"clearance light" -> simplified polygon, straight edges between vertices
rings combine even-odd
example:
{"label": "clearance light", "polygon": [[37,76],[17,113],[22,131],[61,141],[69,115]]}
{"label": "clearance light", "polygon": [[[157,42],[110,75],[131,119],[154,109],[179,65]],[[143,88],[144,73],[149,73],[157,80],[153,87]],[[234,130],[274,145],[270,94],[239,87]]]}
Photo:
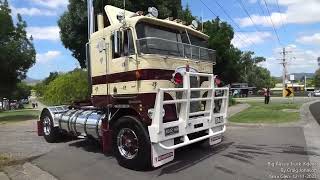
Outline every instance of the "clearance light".
{"label": "clearance light", "polygon": [[123,21],[125,17],[124,12],[119,12],[117,15],[117,19],[119,22],[123,22]]}
{"label": "clearance light", "polygon": [[175,72],[173,79],[175,84],[178,84],[176,85],[182,84],[183,80],[183,76],[181,74],[177,72],[176,74]]}
{"label": "clearance light", "polygon": [[150,15],[157,18],[158,16],[158,10],[154,7],[149,7],[148,9],[149,15]]}
{"label": "clearance light", "polygon": [[198,22],[195,20],[193,20],[190,26],[194,29],[197,29],[198,27]]}
{"label": "clearance light", "polygon": [[138,69],[136,72],[135,70],[135,75],[137,80],[140,80],[141,76],[141,73]]}

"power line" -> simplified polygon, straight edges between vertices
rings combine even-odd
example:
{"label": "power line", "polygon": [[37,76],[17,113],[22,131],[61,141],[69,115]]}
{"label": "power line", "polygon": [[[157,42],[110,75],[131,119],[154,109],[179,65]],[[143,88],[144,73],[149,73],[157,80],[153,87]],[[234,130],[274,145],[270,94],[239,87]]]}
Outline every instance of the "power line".
{"label": "power line", "polygon": [[276,0],[278,10],[280,17],[282,26],[283,26],[284,31],[286,31],[284,25],[283,15],[282,14],[280,10],[279,2],[280,1]]}
{"label": "power line", "polygon": [[254,26],[256,30],[260,32],[260,31],[257,27],[257,26],[254,22],[251,16],[246,8],[242,2],[242,0],[237,0],[241,7],[247,15],[251,21]]}
{"label": "power line", "polygon": [[267,11],[269,15],[272,25],[274,31],[276,35],[278,41],[281,46],[281,44],[280,39],[274,25],[271,15],[270,11],[267,4],[266,0],[263,0],[267,9]]}
{"label": "power line", "polygon": [[224,13],[233,23],[238,29],[241,29],[238,25],[233,19],[226,11],[222,6],[220,3],[219,4],[217,0],[214,0],[215,2],[221,9]]}
{"label": "power line", "polygon": [[[241,29],[238,24],[237,24],[229,14],[217,0],[214,0],[216,4],[220,7],[223,12],[230,20],[241,32]],[[234,34],[244,43],[246,43],[245,41],[246,40],[250,42],[252,44],[256,45],[256,44],[244,35],[243,34],[241,35],[245,36],[245,40],[244,39],[243,41],[239,34],[235,34],[237,33]]]}
{"label": "power line", "polygon": [[[202,0],[199,1],[212,13],[212,14],[217,17],[217,14],[214,13]],[[246,43],[239,35],[235,34],[238,38],[240,40],[244,43]],[[237,24],[236,25],[237,27]]]}
{"label": "power line", "polygon": [[215,16],[217,16],[205,3],[201,0],[200,0],[203,5]]}
{"label": "power line", "polygon": [[[238,29],[241,29],[238,25],[233,19],[226,11],[222,6],[217,0],[215,0],[215,2],[221,9],[232,22]],[[244,43],[246,42],[240,38],[240,35],[236,34],[235,35]],[[247,40],[252,41],[250,39]]]}
{"label": "power line", "polygon": [[262,13],[262,15],[267,23],[267,21],[268,21],[266,17],[265,11],[262,9],[264,9],[261,4],[262,3],[258,2],[259,7]]}
{"label": "power line", "polygon": [[[245,32],[249,33],[256,32],[255,30],[238,30],[234,32]],[[274,30],[265,30],[263,31],[268,32],[272,31]]]}

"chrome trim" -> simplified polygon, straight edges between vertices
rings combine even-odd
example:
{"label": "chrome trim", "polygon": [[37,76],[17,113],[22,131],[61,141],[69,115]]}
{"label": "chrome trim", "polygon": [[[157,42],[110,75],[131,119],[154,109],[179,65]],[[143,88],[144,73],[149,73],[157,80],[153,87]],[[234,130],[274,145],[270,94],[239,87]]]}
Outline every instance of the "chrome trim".
{"label": "chrome trim", "polygon": [[[206,51],[210,52],[215,55],[216,51],[208,48],[203,47],[190,44],[174,41],[161,38],[155,37],[145,37],[136,40],[137,47],[137,51],[139,55],[143,54],[139,51],[141,51],[139,47],[140,47],[140,43],[138,42],[145,40],[158,40],[172,43],[179,44],[183,46],[182,51],[182,56],[168,55],[158,54],[161,56],[166,56],[163,58],[174,57],[181,57],[186,59],[191,59],[197,61],[205,62],[209,62],[216,63],[216,61],[215,56],[211,59],[205,60],[206,59],[201,59],[201,49]],[[199,53],[197,56],[199,57],[194,58],[192,57],[196,57],[193,54],[193,48],[197,48],[199,49]],[[190,58],[187,57],[186,54],[185,49],[184,51],[185,47],[186,46],[190,48]],[[148,52],[147,54],[149,54]],[[208,54],[209,56],[209,53]]]}
{"label": "chrome trim", "polygon": [[[138,145],[138,140],[137,136],[134,131],[128,128],[122,128],[117,135],[117,145],[119,152],[124,158],[128,159],[132,159],[136,157],[137,155],[139,150]],[[124,134],[128,133],[129,135],[129,136]],[[130,152],[133,151],[135,152]],[[134,146],[136,147],[133,147]]]}
{"label": "chrome trim", "polygon": [[51,129],[51,121],[49,117],[45,117],[43,120],[43,130],[45,135],[50,135]]}
{"label": "chrome trim", "polygon": [[[84,136],[91,136],[97,139],[101,138],[101,128],[102,120],[107,116],[102,111],[86,109],[68,109],[67,106],[54,106],[50,107],[46,107],[43,111],[49,111],[51,117],[56,124],[54,127],[58,127],[60,129],[68,132],[73,134],[77,136],[79,135]],[[44,125],[43,129],[46,135],[50,133],[49,124],[51,128],[51,122],[48,122],[48,119],[45,118],[40,120],[42,120]]]}

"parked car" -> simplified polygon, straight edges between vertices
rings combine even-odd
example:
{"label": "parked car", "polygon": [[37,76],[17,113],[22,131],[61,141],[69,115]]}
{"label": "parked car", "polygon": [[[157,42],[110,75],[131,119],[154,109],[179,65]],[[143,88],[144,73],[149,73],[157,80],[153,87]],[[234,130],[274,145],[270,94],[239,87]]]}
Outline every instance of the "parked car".
{"label": "parked car", "polygon": [[13,109],[22,109],[23,107],[23,103],[21,101],[13,100],[11,101],[10,102],[10,108]]}
{"label": "parked car", "polygon": [[316,97],[320,97],[320,90],[316,90],[315,92],[314,90],[313,96]]}
{"label": "parked car", "polygon": [[23,104],[29,104],[29,100],[27,99],[22,99],[19,101]]}

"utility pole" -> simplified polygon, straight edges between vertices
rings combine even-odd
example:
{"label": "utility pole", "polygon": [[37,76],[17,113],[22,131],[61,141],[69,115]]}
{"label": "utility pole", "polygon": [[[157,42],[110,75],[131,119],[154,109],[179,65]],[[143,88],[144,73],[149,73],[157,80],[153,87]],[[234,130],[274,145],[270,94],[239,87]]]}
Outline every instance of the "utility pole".
{"label": "utility pole", "polygon": [[283,72],[282,76],[284,77],[282,77],[283,81],[283,88],[285,88],[285,84],[287,80],[287,66],[286,55],[287,53],[284,47],[281,53],[282,55],[282,61],[283,62],[279,63],[283,65]]}
{"label": "utility pole", "polygon": [[286,85],[287,80],[288,82],[288,73],[287,66],[288,64],[286,55],[292,51],[286,51],[286,50],[285,46],[283,49],[282,47],[282,52],[279,53],[282,54],[282,59],[280,59],[281,61],[280,65],[281,63],[283,67],[283,73],[282,77],[283,81],[282,84],[283,82],[283,89],[285,89]]}
{"label": "utility pole", "polygon": [[304,77],[304,87],[305,85],[304,90],[307,91],[307,81],[306,83],[307,79],[306,74]]}

